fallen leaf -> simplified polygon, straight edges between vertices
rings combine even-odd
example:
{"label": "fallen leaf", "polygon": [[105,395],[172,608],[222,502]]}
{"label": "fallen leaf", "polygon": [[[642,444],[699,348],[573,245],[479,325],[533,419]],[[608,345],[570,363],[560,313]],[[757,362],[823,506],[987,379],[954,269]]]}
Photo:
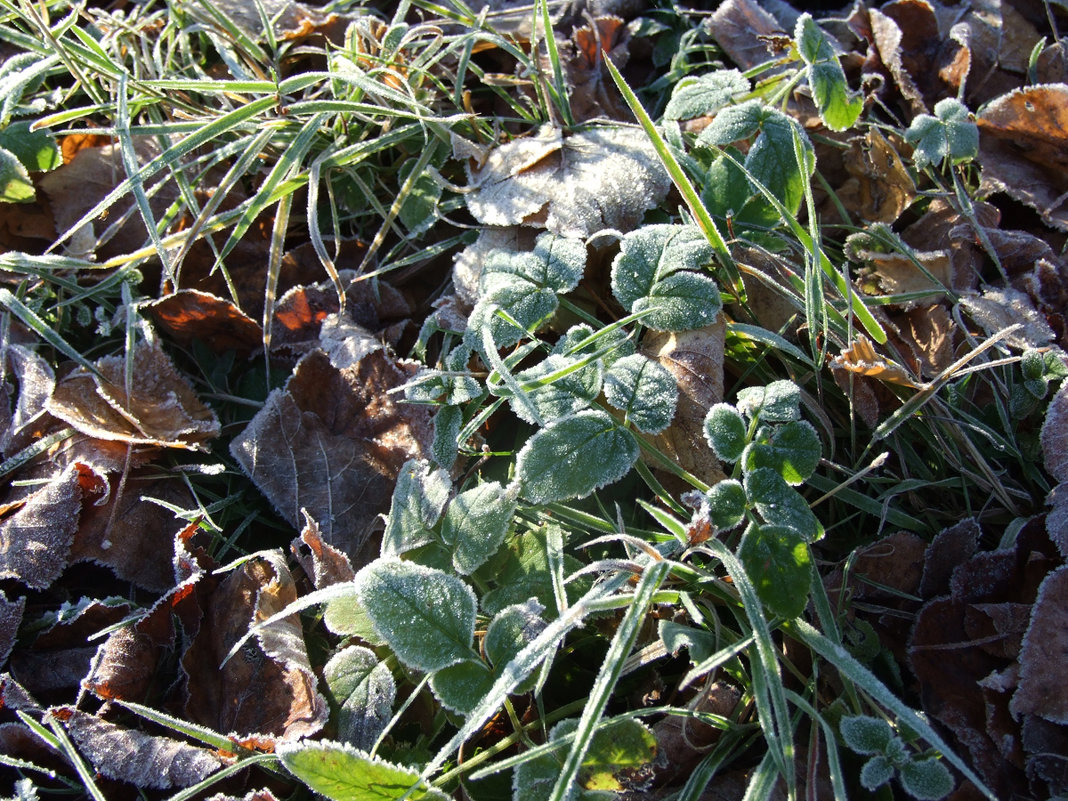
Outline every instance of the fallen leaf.
{"label": "fallen leaf", "polygon": [[25,604],[25,598],[21,597],[16,600],[9,601],[6,594],[0,589],[0,665],[5,664],[14,645],[17,632],[22,620]]}
{"label": "fallen leaf", "polygon": [[1047,495],[1046,504],[1051,507],[1046,516],[1046,522],[1047,532],[1051,540],[1064,558],[1068,560],[1068,484],[1060,483]]}
{"label": "fallen leaf", "polygon": [[188,381],[178,370],[156,342],[142,342],[136,345],[133,357],[133,377],[128,398],[125,387],[125,358],[118,356],[103,357],[94,363],[101,376],[95,376],[80,365],[58,380],[55,390],[45,407],[52,414],[88,436],[138,445],[203,450],[205,442],[219,435],[219,423],[213,412],[200,402]]}
{"label": "fallen leaf", "polygon": [[976,120],[980,130],[980,162],[983,168],[981,189],[987,194],[1003,192],[1035,209],[1047,224],[1068,232],[1068,84],[1026,86],[995,99],[977,113]]}
{"label": "fallen leaf", "polygon": [[1051,799],[1062,797],[1068,790],[1068,727],[1056,724],[1036,715],[1025,715],[1021,729],[1023,747],[1026,752],[1026,773],[1032,784],[1034,797],[1047,797]]}
{"label": "fallen leaf", "polygon": [[306,522],[298,538],[291,543],[291,549],[317,590],[334,584],[349,582],[355,578],[355,572],[347,555],[322,540],[318,525],[305,509],[301,509]]}
{"label": "fallen leaf", "polygon": [[162,330],[181,345],[187,346],[198,339],[219,354],[233,349],[238,355],[247,355],[262,345],[262,330],[260,325],[236,306],[233,302],[199,290],[183,289],[141,306]]}
{"label": "fallen leaf", "polygon": [[557,128],[542,126],[530,137],[516,139],[491,150],[482,164],[465,163],[471,191],[466,197],[469,211],[480,222],[494,227],[521,224],[542,227],[561,236],[584,237],[607,228],[628,231],[636,227],[646,211],[661,203],[672,184],[647,136],[640,129],[625,127],[594,127],[564,137]]}
{"label": "fallen leaf", "polygon": [[1010,288],[1001,289],[985,288],[981,294],[961,296],[960,303],[974,322],[989,335],[994,335],[1015,324],[1023,324],[1022,328],[1007,335],[1003,340],[1010,346],[1020,349],[1048,347],[1054,340],[1055,335],[1045,318],[1036,310],[1029,296],[1023,292]]}
{"label": "fallen leaf", "polygon": [[105,721],[98,717],[77,710],[63,709],[58,717],[66,717],[65,726],[72,739],[98,772],[106,777],[127,782],[141,788],[167,789],[188,787],[201,781],[224,766],[223,762],[208,749],[198,747],[167,737],[146,735],[142,732]]}
{"label": "fallen leaf", "polygon": [[250,626],[269,618],[296,600],[296,590],[280,551],[266,551],[236,567],[204,601],[204,617],[201,628],[182,657],[182,665],[188,677],[185,711],[191,720],[219,731],[258,736],[269,735],[291,740],[317,733],[325,723],[329,712],[326,700],[318,693],[316,676],[308,661],[299,614],[294,614],[262,629],[223,664],[233,645],[246,634]]}
{"label": "fallen leaf", "polygon": [[47,399],[51,396],[55,383],[54,371],[47,361],[33,350],[18,344],[11,344],[5,349],[6,359],[4,373],[12,376],[18,383],[18,400],[5,430],[0,433],[0,453],[11,454],[26,446],[39,435]]}
{"label": "fallen leaf", "polygon": [[952,526],[945,528],[937,534],[925,551],[922,576],[918,589],[920,596],[926,599],[948,592],[949,584],[953,570],[976,553],[982,532],[975,517],[967,518]]}
{"label": "fallen leaf", "polygon": [[857,212],[861,219],[871,222],[891,223],[898,219],[916,196],[916,188],[896,149],[874,126],[862,137],[856,137],[851,140],[849,149],[842,154],[843,165],[855,181],[855,188],[843,187],[839,194],[844,204]]}
{"label": "fallen leaf", "polygon": [[[538,233],[530,228],[516,225],[505,227],[486,226],[482,227],[476,240],[461,251],[455,257],[452,277],[455,291],[460,301],[461,310],[466,315],[478,300],[483,265],[492,251],[501,249],[513,252],[528,252],[532,250]],[[451,324],[460,326],[455,330],[463,331],[465,326],[457,320]]]}
{"label": "fallen leaf", "polygon": [[1019,686],[1011,701],[1010,710],[1016,716],[1031,714],[1061,725],[1068,723],[1068,685],[1064,682],[1063,670],[1068,661],[1068,566],[1063,566],[1048,575],[1039,588],[1031,618],[1019,657],[1021,667]]}
{"label": "fallen leaf", "polygon": [[[587,24],[573,29],[571,38],[558,42],[558,50],[568,91],[570,107],[574,120],[579,123],[596,118],[623,120],[631,119],[629,109],[621,99],[603,64],[604,57],[610,59],[617,68],[622,69],[628,60],[630,35],[622,18],[612,15],[602,16],[586,16]],[[544,55],[543,65],[549,75],[553,69]]]}
{"label": "fallen leaf", "polygon": [[955,337],[958,327],[942,303],[928,306],[918,306],[902,313],[898,325],[900,335],[918,358],[921,376],[931,380],[952,364],[955,353]]}
{"label": "fallen leaf", "polygon": [[770,13],[762,8],[753,0],[727,0],[718,6],[708,21],[708,29],[713,39],[740,69],[744,71],[768,61],[773,54],[768,43],[787,34]]}
{"label": "fallen leaf", "polygon": [[319,525],[324,540],[353,558],[367,541],[380,513],[387,511],[393,485],[402,465],[410,458],[426,458],[433,440],[432,409],[403,403],[402,396],[388,391],[406,383],[417,372],[418,364],[395,360],[381,348],[342,369],[331,364],[327,354],[319,350],[309,353],[298,364],[284,388],[272,392],[261,411],[230,447],[232,455],[285,519],[296,528],[302,523],[301,508],[306,508]]}
{"label": "fallen leaf", "polygon": [[60,575],[67,566],[70,549],[77,530],[83,495],[88,487],[84,483],[92,480],[90,471],[83,466],[74,465],[53,476],[45,486],[33,492],[20,508],[0,523],[0,578],[15,579],[31,589],[46,590]]}
{"label": "fallen leaf", "polygon": [[1064,382],[1049,404],[1041,431],[1040,438],[1046,470],[1061,483],[1068,483],[1068,382]]}
{"label": "fallen leaf", "polygon": [[873,343],[862,334],[857,333],[851,347],[842,351],[832,359],[832,368],[867,377],[883,382],[917,389],[921,384],[898,365],[890,362],[875,351]]}
{"label": "fallen leaf", "polygon": [[[652,727],[657,743],[658,754],[656,784],[669,784],[672,780],[689,776],[695,766],[722,735],[722,730],[692,717],[669,714]],[[730,718],[741,699],[741,691],[735,686],[725,681],[715,681],[686,705],[696,713],[708,713]]]}
{"label": "fallen leaf", "polygon": [[642,351],[670,372],[677,382],[679,394],[674,417],[668,428],[650,439],[663,453],[707,484],[713,485],[727,477],[704,436],[704,419],[710,407],[723,400],[723,371],[725,323],[719,322],[704,328],[682,332],[647,332],[642,343]]}

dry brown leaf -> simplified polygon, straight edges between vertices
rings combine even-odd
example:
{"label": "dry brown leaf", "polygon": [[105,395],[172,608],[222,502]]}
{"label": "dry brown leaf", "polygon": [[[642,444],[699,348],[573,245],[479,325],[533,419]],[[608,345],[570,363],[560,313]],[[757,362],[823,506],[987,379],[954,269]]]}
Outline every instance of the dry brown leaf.
{"label": "dry brown leaf", "polygon": [[142,306],[159,327],[178,343],[187,346],[197,339],[219,354],[232,349],[239,355],[247,355],[262,344],[262,330],[260,325],[229,301],[209,293],[190,289],[183,289]]}
{"label": "dry brown leaf", "polygon": [[283,389],[273,391],[253,421],[232,444],[230,452],[283,517],[296,528],[302,524],[302,507],[318,521],[324,539],[353,558],[370,536],[379,514],[387,510],[396,477],[405,460],[428,455],[432,441],[432,412],[426,407],[404,404],[401,396],[389,391],[406,383],[419,368],[416,364],[392,359],[384,349],[378,349],[352,364],[336,368],[324,351],[313,351],[302,359]]}
{"label": "dry brown leaf", "polygon": [[1015,324],[1020,324],[1024,327],[1007,335],[1004,340],[1010,346],[1021,349],[1047,347],[1055,340],[1055,334],[1045,319],[1035,308],[1029,296],[1023,292],[1010,288],[1000,289],[988,288],[978,295],[961,296],[960,303],[974,322],[989,335],[994,335]]}
{"label": "dry brown leaf", "polygon": [[1055,723],[1068,724],[1068,684],[1065,680],[1065,667],[1068,663],[1068,566],[1063,566],[1048,575],[1039,588],[1030,622],[1019,658],[1021,668],[1018,688],[1011,701],[1010,709],[1015,716],[1027,714],[1034,715]]}
{"label": "dry brown leaf", "polygon": [[1026,715],[1021,726],[1022,742],[1023,749],[1026,753],[1026,773],[1032,784],[1032,797],[1056,799],[1064,796],[1068,791],[1068,726],[1056,724],[1035,715]]}
{"label": "dry brown leaf", "polygon": [[[628,60],[630,36],[623,19],[615,15],[604,16],[587,16],[587,24],[574,29],[570,39],[564,40],[558,37],[558,49],[565,79],[569,90],[570,108],[575,121],[579,123],[596,118],[631,120],[631,114],[620,96],[603,65],[603,59],[607,56],[618,69],[622,69]],[[541,62],[548,75],[552,68],[546,55],[542,55]]]}
{"label": "dry brown leaf", "polygon": [[940,304],[917,307],[904,312],[898,326],[900,333],[905,342],[918,357],[922,376],[929,379],[933,378],[950,366],[954,360],[954,339],[957,332],[957,326],[944,306]]}
{"label": "dry brown leaf", "polygon": [[302,513],[306,522],[299,537],[292,542],[291,549],[317,590],[334,584],[352,581],[355,577],[355,572],[348,557],[344,553],[325,542],[320,534],[318,525],[308,512],[302,508]]}
{"label": "dry brown leaf", "polygon": [[[653,726],[653,733],[657,740],[658,764],[663,766],[657,771],[655,780],[656,784],[665,784],[688,776],[697,764],[722,735],[722,730],[693,718],[676,715],[668,715]],[[741,690],[727,681],[717,681],[702,690],[701,694],[686,705],[696,713],[709,713],[729,718],[742,698]]]}
{"label": "dry brown leaf", "polygon": [[202,450],[205,442],[219,435],[219,423],[213,412],[200,402],[188,381],[177,369],[156,342],[141,342],[135,347],[130,396],[125,395],[125,359],[120,356],[103,357],[94,364],[102,375],[98,377],[79,366],[58,381],[54,392],[47,404],[48,411],[77,430],[96,438],[141,445]]}
{"label": "dry brown leaf", "polygon": [[769,60],[773,55],[771,42],[787,34],[773,16],[762,8],[753,0],[727,0],[718,6],[708,21],[709,32],[715,41],[740,69],[747,70]]}
{"label": "dry brown leaf", "polygon": [[976,518],[967,518],[952,526],[943,529],[932,541],[925,551],[922,577],[918,590],[919,594],[922,598],[929,599],[947,592],[953,570],[976,553],[982,532]]}
{"label": "dry brown leaf", "polygon": [[76,710],[63,708],[52,712],[63,721],[73,741],[101,775],[129,783],[141,788],[167,789],[188,787],[201,781],[225,765],[212,751],[167,737],[146,735],[142,732],[105,721],[98,717]]}
{"label": "dry brown leaf", "polygon": [[5,664],[14,645],[18,629],[21,623],[25,604],[25,598],[21,597],[16,600],[9,601],[6,594],[0,589],[0,665]]}
{"label": "dry brown leaf", "polygon": [[466,197],[469,210],[479,222],[492,226],[527,225],[540,227],[562,236],[585,237],[607,228],[628,231],[637,226],[646,211],[657,206],[665,197],[672,184],[647,136],[639,128],[619,127],[590,128],[565,137],[557,128],[542,126],[531,136],[511,141],[490,151],[482,164],[465,163],[471,191]]}
{"label": "dry brown leaf", "polygon": [[27,445],[41,433],[42,418],[45,414],[45,403],[52,393],[55,385],[55,374],[48,362],[30,348],[17,344],[9,344],[5,351],[7,361],[4,372],[10,374],[18,383],[18,399],[7,426],[0,434],[0,452],[9,455]]}
{"label": "dry brown leaf", "polygon": [[[912,202],[916,195],[916,188],[897,151],[877,129],[872,127],[864,137],[856,137],[850,140],[850,147],[842,156],[845,169],[855,178],[855,190],[838,193],[846,206],[857,213],[862,219],[872,222],[893,223]],[[851,202],[850,195],[855,195],[855,200]]]}
{"label": "dry brown leaf", "polygon": [[291,739],[314,734],[322,728],[328,716],[327,702],[317,691],[317,681],[307,657],[299,615],[295,614],[271,625],[245,644],[223,665],[223,661],[233,646],[255,624],[261,622],[296,600],[295,586],[280,552],[263,552],[240,565],[222,581],[206,603],[201,628],[181,659],[188,678],[188,699],[184,709],[190,719],[217,730],[245,735],[268,735]]}
{"label": "dry brown leaf", "polygon": [[723,370],[725,323],[720,322],[705,328],[682,332],[648,332],[642,343],[642,350],[651,358],[655,359],[675,377],[679,392],[675,415],[671,424],[665,431],[651,438],[654,445],[670,458],[707,484],[712,485],[727,477],[704,436],[704,418],[712,405],[723,400]]}
{"label": "dry brown leaf", "polygon": [[54,476],[46,485],[33,493],[18,510],[0,522],[0,578],[15,579],[31,589],[45,590],[59,577],[69,562],[68,557],[78,525],[83,495],[96,481],[85,466],[74,465]]}
{"label": "dry brown leaf", "polygon": [[1061,483],[1068,483],[1068,382],[1064,382],[1051,400],[1046,413],[1040,436],[1045,466],[1048,472]]}
{"label": "dry brown leaf", "polygon": [[874,379],[878,381],[913,388],[919,387],[920,383],[899,366],[887,360],[875,351],[873,343],[862,334],[857,333],[852,346],[833,358],[831,365],[832,369],[839,370]]}
{"label": "dry brown leaf", "polygon": [[1046,502],[1050,508],[1046,516],[1046,526],[1049,537],[1064,558],[1068,560],[1068,484],[1062,483],[1056,486],[1047,497]]}
{"label": "dry brown leaf", "polygon": [[981,133],[979,162],[983,167],[982,188],[986,193],[1003,192],[1035,209],[1049,226],[1068,231],[1068,84],[1050,84],[1025,87],[999,97],[980,110],[975,118]]}

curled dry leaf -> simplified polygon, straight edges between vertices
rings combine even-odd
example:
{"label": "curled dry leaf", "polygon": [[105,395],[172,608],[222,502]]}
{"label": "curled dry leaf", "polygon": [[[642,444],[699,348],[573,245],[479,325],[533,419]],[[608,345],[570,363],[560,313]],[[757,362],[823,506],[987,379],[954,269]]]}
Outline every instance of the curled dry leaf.
{"label": "curled dry leaf", "polygon": [[642,347],[643,351],[671,373],[678,385],[679,395],[674,417],[669,427],[651,439],[661,451],[707,484],[712,485],[727,477],[704,435],[704,418],[712,405],[723,400],[723,364],[726,326],[722,321],[704,328],[682,332],[647,332]]}
{"label": "curled dry leaf", "polygon": [[976,121],[980,130],[980,162],[983,166],[982,187],[988,193],[1003,192],[1035,209],[1050,226],[1068,231],[1068,84],[1053,84],[1021,88],[995,99],[977,114]]}
{"label": "curled dry leaf", "polygon": [[67,566],[69,554],[78,526],[83,494],[97,485],[96,477],[84,465],[73,465],[55,476],[26,499],[19,509],[0,522],[0,578],[15,579],[31,589],[42,590],[48,588]]}
{"label": "curled dry leaf", "polygon": [[[570,39],[558,43],[565,80],[568,86],[571,111],[576,122],[581,122],[599,117],[620,120],[630,119],[630,112],[621,99],[603,64],[604,58],[609,58],[616,67],[621,69],[628,60],[630,34],[622,18],[613,15],[592,17],[586,16],[587,24],[574,29]],[[543,55],[543,67],[548,75],[552,68]]]}
{"label": "curled dry leaf", "polygon": [[293,740],[320,731],[328,716],[327,701],[318,693],[316,676],[308,660],[299,617],[296,613],[261,630],[223,665],[223,661],[232,647],[252,626],[278,613],[297,599],[295,585],[280,552],[262,552],[230,572],[204,604],[204,621],[181,661],[188,676],[188,699],[184,710],[191,719],[218,731],[232,731],[244,735],[271,735]]}
{"label": "curled dry leaf", "polygon": [[49,412],[81,432],[100,439],[124,442],[128,444],[203,450],[205,442],[219,435],[219,423],[213,412],[199,401],[186,378],[181,374],[156,342],[137,343],[133,356],[133,376],[128,397],[126,392],[125,359],[120,356],[103,357],[94,364],[101,375],[95,376],[83,367],[77,367],[59,380],[47,406]]}
{"label": "curled dry leaf", "polygon": [[82,753],[86,755],[97,772],[107,777],[130,783],[138,787],[163,789],[188,787],[201,781],[223,766],[223,762],[209,750],[191,745],[168,737],[153,736],[105,721],[98,717],[76,710],[57,710],[57,716],[66,718],[65,725],[72,739]]}
{"label": "curled dry leaf", "polygon": [[299,536],[291,545],[291,549],[317,590],[334,584],[352,581],[355,577],[355,572],[348,557],[344,553],[323,541],[317,524],[306,509],[301,509],[306,523]]}
{"label": "curled dry leaf", "polygon": [[647,136],[640,129],[624,127],[591,128],[564,137],[557,128],[542,126],[534,135],[509,142],[491,150],[481,164],[465,163],[472,192],[467,197],[468,208],[479,222],[493,226],[532,225],[563,236],[585,237],[607,228],[629,231],[635,227],[647,210],[655,207],[664,199],[672,184]]}
{"label": "curled dry leaf", "polygon": [[283,517],[295,528],[301,524],[303,507],[318,521],[323,539],[353,558],[370,536],[378,515],[388,509],[393,485],[402,465],[410,458],[424,458],[433,443],[432,413],[427,407],[403,404],[401,395],[389,391],[406,383],[419,368],[416,364],[392,359],[384,349],[379,349],[344,367],[336,367],[322,350],[313,351],[302,359],[283,389],[273,391],[253,421],[231,445],[231,453]]}

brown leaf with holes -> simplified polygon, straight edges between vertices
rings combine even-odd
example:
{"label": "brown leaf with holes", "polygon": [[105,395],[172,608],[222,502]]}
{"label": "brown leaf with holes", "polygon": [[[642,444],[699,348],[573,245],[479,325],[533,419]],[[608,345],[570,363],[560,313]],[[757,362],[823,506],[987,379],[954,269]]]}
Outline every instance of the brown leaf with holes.
{"label": "brown leaf with holes", "polygon": [[1024,87],[997,98],[980,110],[975,117],[980,131],[980,148],[979,161],[982,166],[982,188],[987,194],[1002,192],[1034,208],[1048,225],[1068,232],[1068,85],[1062,83]]}
{"label": "brown leaf with holes", "polygon": [[194,746],[169,737],[153,736],[103,720],[99,717],[76,710],[57,710],[73,741],[101,775],[132,784],[137,787],[163,789],[188,787],[201,781],[224,766],[224,762],[210,750]]}
{"label": "brown leaf with holes", "polygon": [[296,528],[302,524],[302,507],[318,521],[323,539],[353,558],[368,540],[380,514],[388,509],[394,482],[402,465],[410,458],[426,458],[433,438],[432,412],[425,407],[405,404],[400,394],[389,392],[407,382],[417,371],[417,364],[394,359],[381,347],[353,363],[335,366],[325,352],[317,349],[301,359],[284,388],[273,391],[253,421],[232,444],[230,452],[283,517]]}
{"label": "brown leaf with holes", "polygon": [[31,494],[19,508],[0,522],[0,578],[15,579],[31,589],[46,590],[61,574],[69,562],[69,554],[78,525],[83,496],[87,491],[97,488],[95,476],[84,466],[75,464],[54,476],[45,485]]}
{"label": "brown leaf with holes", "polygon": [[83,367],[76,367],[58,380],[54,393],[47,403],[48,411],[77,430],[96,438],[138,445],[203,450],[206,442],[219,435],[219,423],[213,412],[200,402],[188,381],[178,370],[156,342],[142,342],[135,347],[130,394],[126,394],[125,359],[120,356],[103,357],[94,364],[101,375],[95,376]]}
{"label": "brown leaf with holes", "polygon": [[1021,667],[1019,686],[1012,699],[1010,710],[1016,716],[1027,714],[1035,715],[1053,723],[1068,724],[1068,683],[1065,672],[1068,661],[1068,566],[1063,566],[1048,575],[1039,588],[1019,659]]}
{"label": "brown leaf with holes", "polygon": [[181,659],[188,678],[188,698],[184,709],[190,719],[215,730],[246,735],[269,735],[292,740],[320,731],[328,716],[327,701],[317,692],[317,681],[307,657],[300,619],[296,613],[272,624],[247,642],[223,665],[230,650],[250,627],[281,611],[297,599],[295,586],[280,552],[261,552],[232,571],[205,602],[202,626]]}
{"label": "brown leaf with holes", "polygon": [[[704,418],[712,405],[723,400],[723,369],[725,324],[720,322],[705,328],[682,332],[647,332],[642,343],[642,351],[670,372],[676,380],[679,392],[675,415],[670,426],[666,430],[650,439],[661,451],[707,484],[712,485],[727,477],[704,436]],[[661,479],[671,481],[665,474]]]}

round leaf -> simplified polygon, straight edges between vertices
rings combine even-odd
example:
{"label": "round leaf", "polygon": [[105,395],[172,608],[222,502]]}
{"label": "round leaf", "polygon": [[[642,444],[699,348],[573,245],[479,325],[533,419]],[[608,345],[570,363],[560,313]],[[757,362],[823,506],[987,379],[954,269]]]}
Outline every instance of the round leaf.
{"label": "round leaf", "polygon": [[758,415],[762,422],[787,422],[800,419],[800,389],[794,382],[787,380],[778,380],[761,387],[749,387],[739,391],[737,395],[738,410],[751,419]]}
{"label": "round leaf", "polygon": [[460,714],[465,714],[475,707],[489,691],[493,684],[495,678],[493,674],[482,661],[473,659],[458,663],[438,671],[431,676],[430,685],[435,696],[445,708]]}
{"label": "round leaf", "polygon": [[724,531],[735,527],[744,519],[747,503],[746,494],[740,482],[732,479],[728,479],[719,482],[711,488],[706,495],[708,510],[709,522],[719,531]]}
{"label": "round leaf", "polygon": [[814,472],[821,456],[821,447],[818,435],[814,427],[806,421],[798,420],[781,425],[762,427],[754,440],[746,448],[742,458],[743,470],[749,472],[765,467],[775,470],[791,485],[801,484]]}
{"label": "round leaf", "polygon": [[869,791],[874,791],[892,778],[894,773],[894,768],[884,756],[877,755],[866,762],[863,766],[859,777],[862,786]]}
{"label": "round leaf", "polygon": [[955,783],[949,769],[941,762],[934,758],[919,760],[911,760],[900,768],[900,779],[903,787],[912,797],[921,801],[936,801],[945,797],[954,789]]}
{"label": "round leaf", "polygon": [[[509,606],[501,610],[493,619],[488,626],[484,644],[486,654],[495,670],[500,671],[527,645],[535,639],[547,625],[541,615],[544,608],[536,599],[532,598],[523,603]],[[537,676],[532,676],[516,688],[515,693],[522,693],[531,690]]]}
{"label": "round leaf", "polygon": [[625,413],[628,420],[644,433],[656,434],[668,427],[674,415],[678,396],[677,384],[671,373],[657,363],[639,354],[635,354],[616,360],[605,376],[604,391],[608,403]]}
{"label": "round leaf", "polygon": [[742,94],[750,90],[750,82],[736,69],[724,69],[711,72],[695,77],[684,78],[675,85],[663,116],[669,120],[684,120],[713,114],[729,103],[734,95]]}
{"label": "round leaf", "polygon": [[717,403],[710,407],[704,421],[704,431],[706,439],[718,458],[726,462],[735,462],[741,457],[746,444],[747,426],[741,415],[735,407],[725,403]]}
{"label": "round leaf", "polygon": [[536,504],[541,504],[583,497],[604,486],[618,480],[628,473],[638,457],[638,445],[634,436],[604,411],[588,410],[552,422],[529,439],[517,456],[516,479],[523,497]]}
{"label": "round leaf", "polygon": [[771,524],[791,528],[807,542],[812,542],[823,536],[823,528],[803,497],[775,470],[767,468],[759,468],[745,475],[745,492],[765,521]]}
{"label": "round leaf", "polygon": [[787,619],[795,618],[802,614],[807,604],[811,581],[811,559],[808,547],[795,530],[781,526],[769,525],[762,526],[753,524],[748,527],[744,535],[737,554],[760,599],[772,613]]}
{"label": "round leaf", "polygon": [[416,670],[432,672],[472,657],[471,644],[475,627],[476,599],[470,588],[460,579],[438,570],[390,558],[376,560],[357,573],[356,583],[363,606],[375,630],[389,645],[404,664]]}
{"label": "round leaf", "polygon": [[859,754],[881,754],[886,751],[892,738],[895,736],[889,724],[885,720],[865,715],[844,716],[840,723],[840,731],[847,746],[853,751]]}
{"label": "round leaf", "polygon": [[582,365],[583,357],[571,357],[552,354],[539,363],[516,374],[515,378],[525,392],[525,402],[513,397],[511,391],[504,385],[492,389],[495,394],[508,398],[513,412],[522,419],[533,424],[537,422],[532,412],[536,411],[544,421],[563,417],[586,408],[600,394],[604,375],[602,362],[598,360]]}

